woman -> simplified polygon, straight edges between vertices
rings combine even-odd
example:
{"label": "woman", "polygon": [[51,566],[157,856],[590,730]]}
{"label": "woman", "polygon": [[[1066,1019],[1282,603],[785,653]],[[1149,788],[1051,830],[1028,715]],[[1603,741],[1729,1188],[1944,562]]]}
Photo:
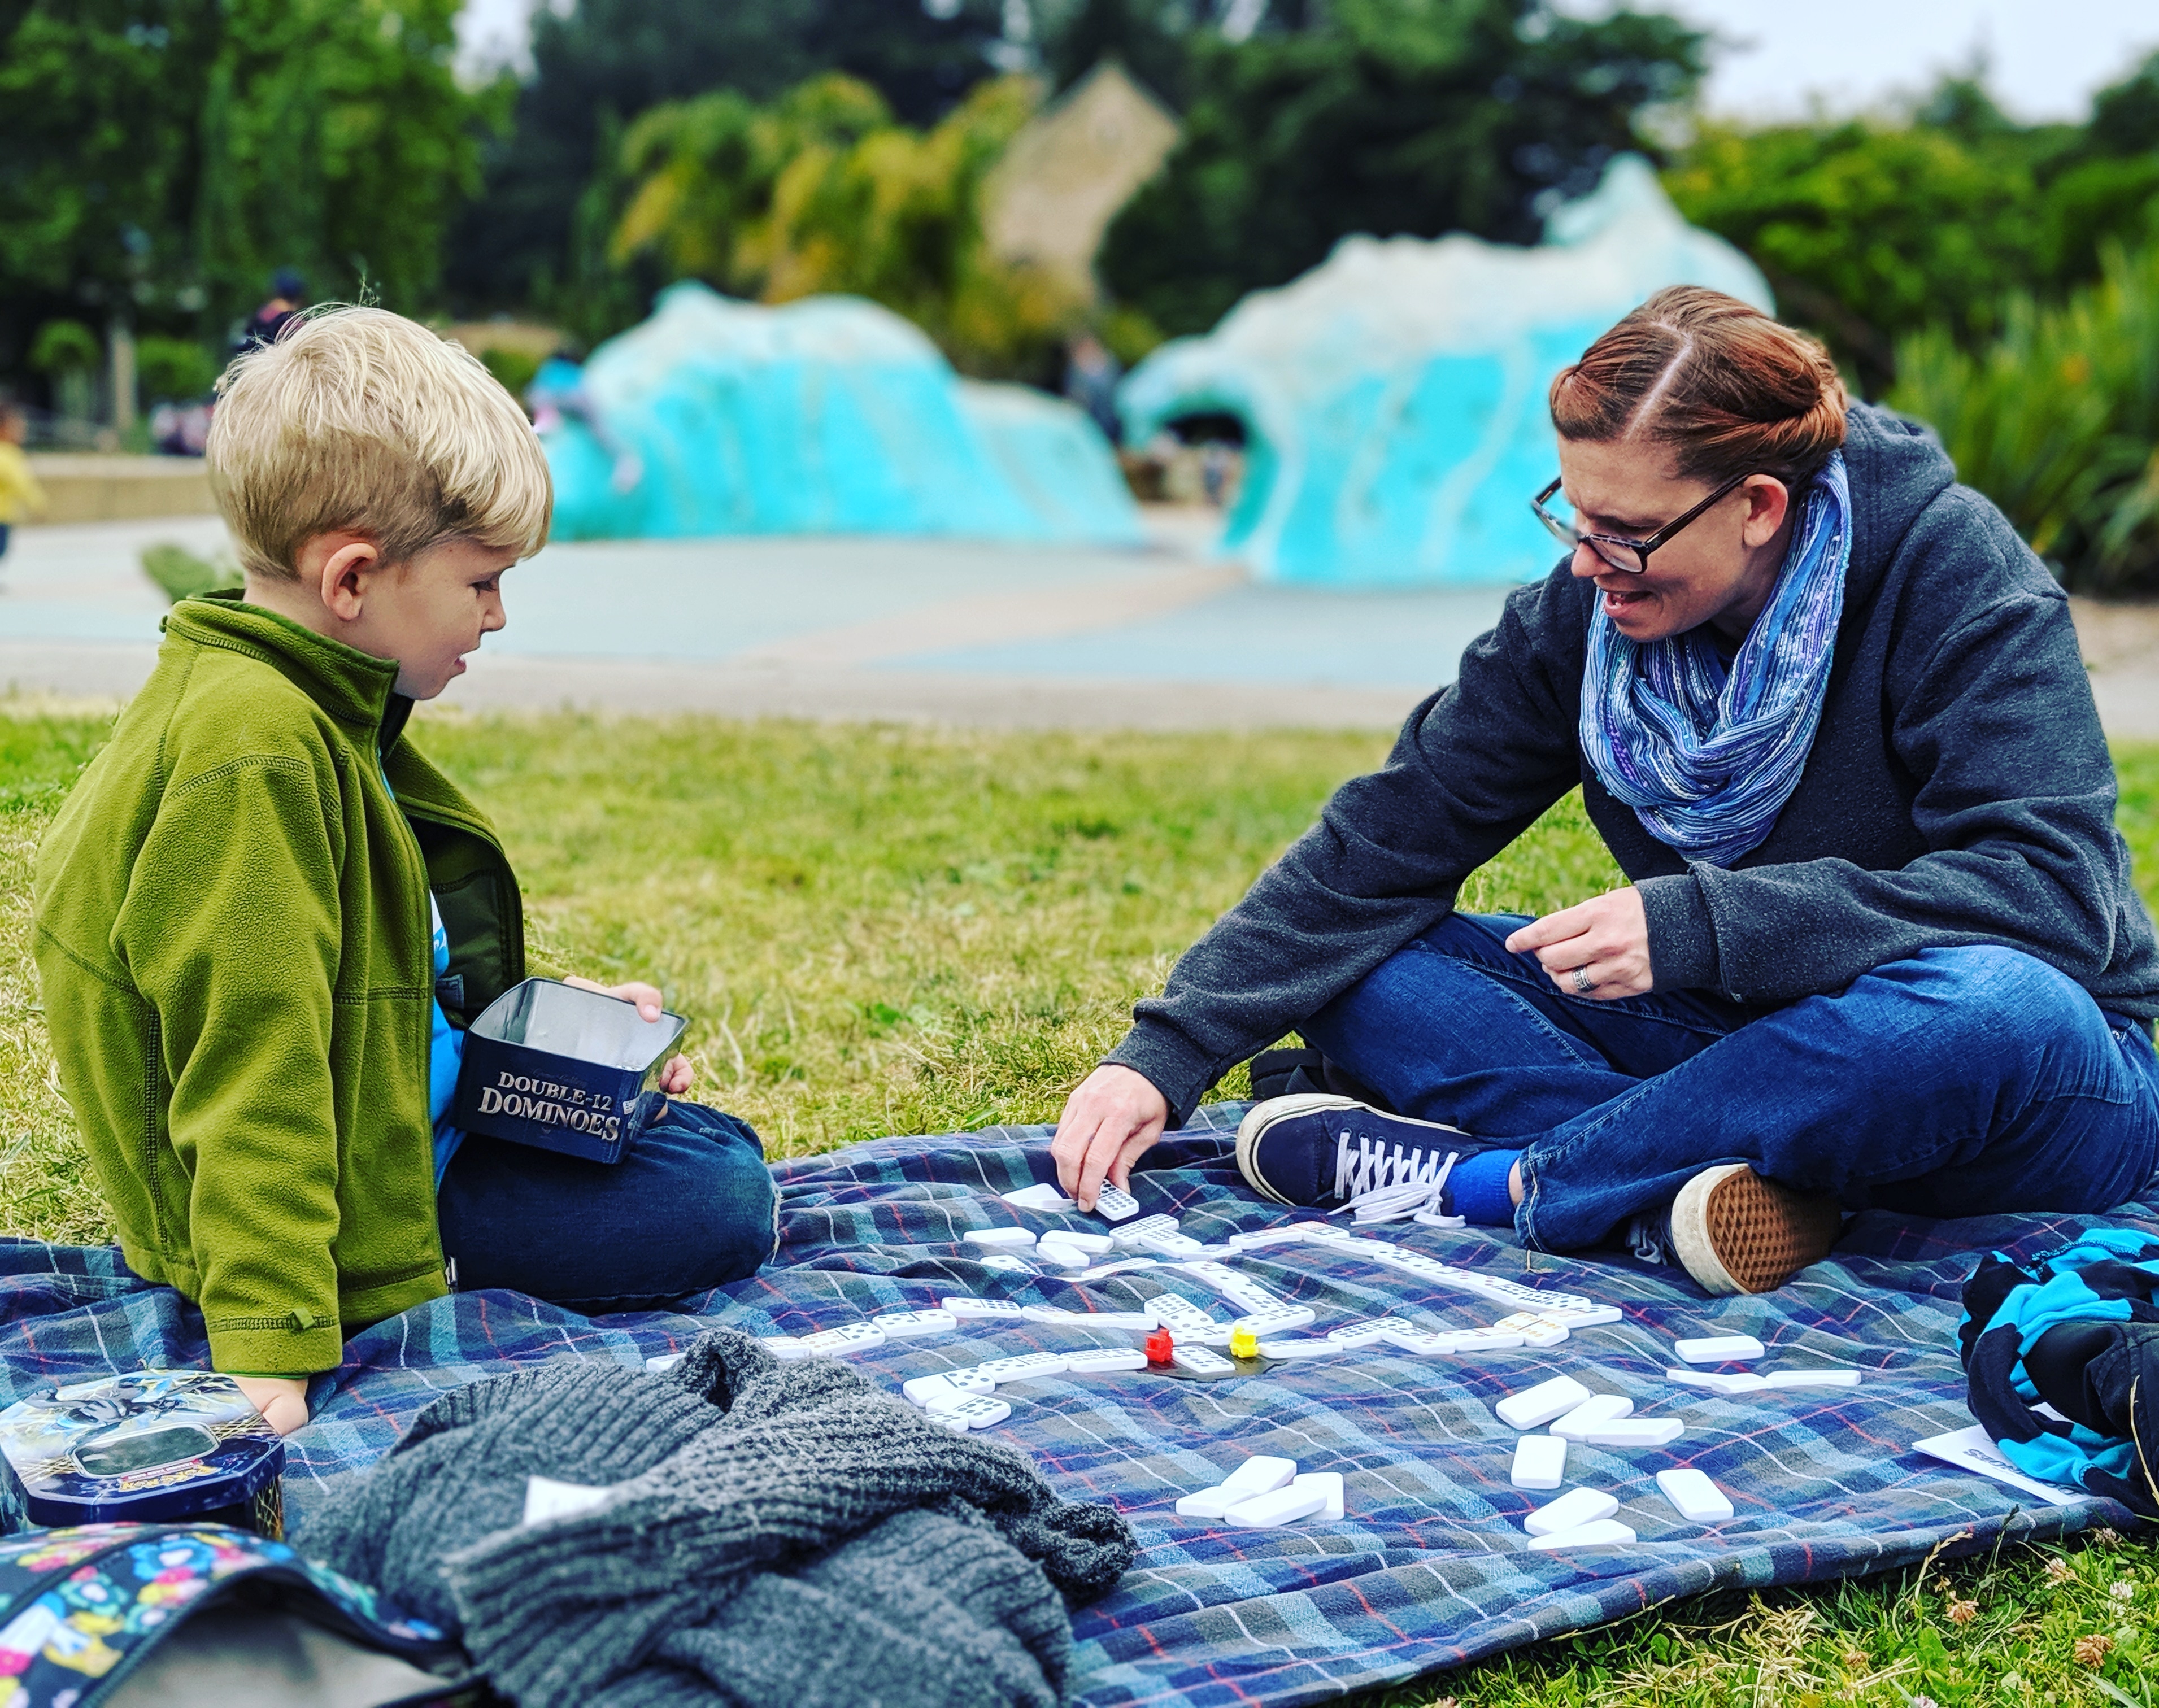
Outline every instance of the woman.
{"label": "woman", "polygon": [[[1709,1291],[1767,1291],[1828,1251],[1844,1211],[1874,1207],[1932,1216],[2109,1210],[2141,1191],[2159,1156],[2159,952],[2113,820],[2115,784],[2063,596],[1995,507],[1964,487],[1932,437],[1882,410],[1852,406],[1820,347],[1732,298],[1689,287],[1662,292],[1602,336],[1551,389],[1561,476],[1535,504],[1571,556],[1549,577],[1511,593],[1499,625],[1466,650],[1457,681],[1416,709],[1383,769],[1343,786],[1312,829],[1183,957],[1120,1046],[1069,1099],[1054,1146],[1064,1184],[1088,1205],[1230,1066],[1294,1027],[1369,1100],[1309,1093],[1258,1104],[1239,1131],[1239,1164],[1254,1188],[1280,1202],[1328,1204],[1385,1188],[1562,1250],[1628,1234],[1643,1254],[1675,1256]],[[1535,920],[1455,914],[1457,887],[1575,785],[1631,886]]]}

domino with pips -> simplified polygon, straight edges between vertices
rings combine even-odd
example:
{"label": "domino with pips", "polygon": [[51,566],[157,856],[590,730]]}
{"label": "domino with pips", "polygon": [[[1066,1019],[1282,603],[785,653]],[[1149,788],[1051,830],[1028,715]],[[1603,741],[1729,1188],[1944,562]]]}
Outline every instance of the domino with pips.
{"label": "domino with pips", "polygon": [[1141,1207],[1136,1198],[1126,1190],[1105,1181],[1099,1189],[1093,1211],[1111,1223],[1123,1222],[1139,1214]]}
{"label": "domino with pips", "polygon": [[967,1296],[951,1296],[942,1298],[940,1302],[943,1310],[961,1321],[1000,1319],[1016,1322],[1025,1319],[1024,1307],[1015,1302],[978,1298]]}
{"label": "domino with pips", "polygon": [[929,1414],[935,1421],[956,1433],[991,1427],[1006,1421],[1012,1414],[1011,1403],[989,1395],[973,1395],[950,1406],[934,1410]]}
{"label": "domino with pips", "polygon": [[886,1336],[879,1330],[866,1322],[848,1324],[802,1337],[800,1344],[807,1355],[814,1357],[844,1355],[875,1349],[887,1344]]}
{"label": "domino with pips", "polygon": [[914,1338],[956,1330],[960,1319],[953,1313],[944,1309],[920,1309],[881,1313],[870,1318],[871,1326],[878,1329],[888,1339]]}

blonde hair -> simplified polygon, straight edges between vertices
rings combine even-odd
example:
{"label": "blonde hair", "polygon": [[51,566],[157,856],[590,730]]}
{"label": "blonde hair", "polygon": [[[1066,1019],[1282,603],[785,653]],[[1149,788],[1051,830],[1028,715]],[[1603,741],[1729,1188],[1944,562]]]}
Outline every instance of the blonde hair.
{"label": "blonde hair", "polygon": [[388,563],[402,563],[428,546],[459,537],[529,556],[546,541],[552,499],[551,479],[537,437],[516,402],[474,355],[408,319],[380,308],[333,305],[296,318],[274,343],[237,357],[222,375],[205,453],[210,481],[247,572],[267,579],[295,580],[299,546],[320,534],[348,530],[371,538]]}

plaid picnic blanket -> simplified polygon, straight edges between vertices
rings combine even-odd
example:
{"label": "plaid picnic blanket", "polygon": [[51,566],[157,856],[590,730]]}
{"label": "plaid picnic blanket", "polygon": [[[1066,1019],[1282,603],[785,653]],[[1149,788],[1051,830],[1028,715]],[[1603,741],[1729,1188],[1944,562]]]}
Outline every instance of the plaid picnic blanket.
{"label": "plaid picnic blanket", "polygon": [[[1116,1592],[1077,1616],[1074,1700],[1090,1708],[1123,1705],[1302,1704],[1380,1686],[1714,1588],[1814,1581],[1907,1566],[1927,1556],[2131,1519],[2097,1498],[2057,1507],[1909,1451],[1917,1440],[1970,1424],[1954,1343],[1960,1284],[1987,1249],[2025,1255],[2058,1243],[2095,1219],[2014,1216],[1944,1224],[1868,1214],[1852,1223],[1835,1255],[1771,1297],[1707,1300],[1680,1274],[1621,1258],[1534,1258],[1498,1233],[1392,1225],[1380,1235],[1460,1265],[1623,1306],[1624,1318],[1551,1347],[1423,1359],[1379,1348],[1207,1385],[1132,1374],[1043,1380],[1002,1389],[1013,1412],[992,1434],[1030,1455],[1062,1493],[1116,1504],[1136,1526],[1143,1552]],[[520,1296],[478,1291],[439,1300],[355,1336],[342,1367],[315,1385],[313,1422],[290,1439],[286,1499],[302,1551],[310,1499],[377,1459],[434,1395],[471,1380],[566,1354],[637,1364],[722,1322],[758,1334],[803,1333],[960,1291],[1078,1308],[1124,1309],[1166,1287],[1231,1316],[1198,1281],[1165,1267],[1083,1284],[990,1268],[959,1237],[967,1229],[1081,1219],[1018,1213],[996,1195],[1051,1176],[1045,1127],[998,1127],[967,1134],[888,1139],[782,1164],[784,1246],[765,1272],[680,1312],[583,1318]],[[0,1241],[0,1405],[57,1378],[206,1359],[199,1317],[173,1294],[130,1276],[113,1250]],[[1509,1486],[1515,1433],[1493,1415],[1497,1400],[1562,1371],[1686,1425],[1679,1441],[1654,1451],[1573,1447],[1567,1481],[1615,1493],[1639,1545],[1569,1558],[1525,1552],[1524,1514],[1549,1498]],[[1297,1244],[1251,1253],[1238,1270],[1320,1313],[1314,1328],[1401,1311],[1463,1326],[1494,1322],[1507,1308],[1350,1254]],[[1230,1160],[1238,1105],[1215,1105],[1153,1152],[1134,1188],[1146,1211],[1173,1211],[1203,1240],[1280,1224],[1298,1214],[1254,1199]],[[1251,1531],[1176,1517],[1173,1505],[1256,1452],[1346,1474],[1347,1519]],[[1833,1362],[1864,1369],[1861,1386],[1716,1397],[1666,1380],[1676,1337],[1750,1333],[1771,1348],[1758,1369]],[[857,1364],[885,1382],[1025,1350],[1136,1343],[1131,1335],[1026,1323],[889,1343]],[[1679,1464],[1706,1470],[1733,1500],[1735,1519],[1707,1529],[1682,1522],[1654,1488],[1654,1473]],[[2159,1230],[2159,1211],[2136,1205],[2109,1221]]]}

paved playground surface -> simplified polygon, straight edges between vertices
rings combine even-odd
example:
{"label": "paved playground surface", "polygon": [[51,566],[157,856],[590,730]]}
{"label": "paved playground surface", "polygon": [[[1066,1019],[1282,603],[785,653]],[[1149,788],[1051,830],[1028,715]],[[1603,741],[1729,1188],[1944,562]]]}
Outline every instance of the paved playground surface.
{"label": "paved playground surface", "polygon": [[[633,712],[704,711],[734,716],[938,722],[989,726],[1182,728],[1286,727],[1392,727],[1421,696],[1453,677],[1462,649],[1496,619],[1504,587],[1361,593],[1261,585],[1208,551],[1206,516],[1163,511],[1150,517],[1154,545],[1137,551],[1048,548],[958,541],[833,536],[569,543],[551,546],[505,579],[509,626],[487,643],[445,700],[472,707],[577,706]],[[0,568],[0,687],[109,698],[128,695],[151,668],[164,600],[138,567],[144,546],[172,540],[203,556],[230,551],[218,518],[20,527]],[[2115,736],[2159,738],[2159,611],[2077,603],[2104,717]]]}

